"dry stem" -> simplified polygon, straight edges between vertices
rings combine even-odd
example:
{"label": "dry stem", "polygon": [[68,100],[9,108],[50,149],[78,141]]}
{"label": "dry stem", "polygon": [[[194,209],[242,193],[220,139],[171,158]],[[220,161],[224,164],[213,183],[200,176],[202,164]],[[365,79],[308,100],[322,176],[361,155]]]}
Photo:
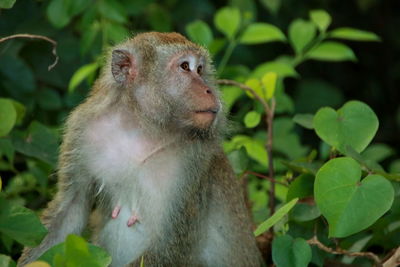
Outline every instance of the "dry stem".
{"label": "dry stem", "polygon": [[40,39],[50,42],[53,46],[52,53],[55,57],[55,61],[48,67],[49,72],[58,62],[58,60],[59,58],[56,51],[57,43],[56,41],[45,36],[40,35],[26,34],[14,34],[16,35],[11,35],[6,37],[0,38],[0,43],[11,39],[20,38]]}

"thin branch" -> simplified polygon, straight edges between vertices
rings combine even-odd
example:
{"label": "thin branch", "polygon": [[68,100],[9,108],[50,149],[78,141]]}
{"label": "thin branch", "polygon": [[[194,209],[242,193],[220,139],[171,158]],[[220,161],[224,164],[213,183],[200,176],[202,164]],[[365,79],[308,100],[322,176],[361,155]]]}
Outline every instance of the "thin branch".
{"label": "thin branch", "polygon": [[[344,255],[352,257],[365,257],[370,259],[373,260],[377,267],[382,267],[381,261],[377,255],[371,252],[352,252],[339,248],[333,249],[329,247],[326,246],[319,241],[315,235],[314,237],[308,240],[308,244],[313,245],[315,245],[320,249],[331,254],[338,255]],[[389,266],[391,267],[391,265],[387,265]]]}
{"label": "thin branch", "polygon": [[55,57],[55,61],[49,66],[48,67],[48,71],[55,67],[58,62],[59,58],[56,51],[57,46],[57,42],[56,41],[45,36],[40,35],[28,34],[14,34],[16,35],[11,35],[6,37],[0,38],[0,43],[11,39],[20,38],[21,38],[40,39],[49,42],[53,45],[52,53]]}
{"label": "thin branch", "polygon": [[266,176],[262,174],[250,171],[245,171],[243,175],[241,176],[244,177],[248,175],[253,175],[260,178],[268,180],[268,181],[283,185],[283,186],[288,187],[288,184],[269,177],[270,176]]}
{"label": "thin branch", "polygon": [[233,80],[223,79],[217,80],[217,82],[220,85],[229,85],[238,87],[243,90],[246,91],[250,92],[263,106],[266,112],[269,113],[270,111],[270,109],[268,103],[262,98],[250,87],[242,83],[237,82]]}
{"label": "thin branch", "polygon": [[400,247],[398,247],[392,256],[387,260],[383,263],[383,267],[395,267],[400,265]]}
{"label": "thin branch", "polygon": [[275,213],[275,176],[274,169],[272,152],[273,146],[273,123],[275,108],[276,103],[274,98],[272,98],[271,103],[271,107],[268,113],[266,109],[266,111],[267,135],[266,149],[268,157],[268,166],[269,176],[272,180],[270,185],[269,196],[269,203],[270,213],[271,215]]}

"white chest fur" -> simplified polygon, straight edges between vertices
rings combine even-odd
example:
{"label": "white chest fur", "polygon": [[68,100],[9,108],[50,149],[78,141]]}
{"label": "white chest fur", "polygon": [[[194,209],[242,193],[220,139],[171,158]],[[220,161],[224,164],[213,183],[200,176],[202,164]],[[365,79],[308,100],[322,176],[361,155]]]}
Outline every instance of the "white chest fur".
{"label": "white chest fur", "polygon": [[[123,266],[142,254],[153,237],[158,234],[157,226],[161,225],[169,198],[173,197],[171,187],[176,186],[176,182],[182,174],[182,166],[179,165],[181,154],[164,142],[151,140],[142,133],[138,128],[123,126],[120,114],[113,114],[101,118],[91,123],[84,137],[85,139],[86,153],[82,155],[85,163],[90,172],[100,185],[100,193],[107,192],[111,197],[111,206],[121,205],[121,211],[117,219],[108,219],[99,236],[99,243],[107,249],[111,255],[119,255],[113,261],[112,266]],[[128,228],[126,224],[132,214],[138,215],[139,222]]]}

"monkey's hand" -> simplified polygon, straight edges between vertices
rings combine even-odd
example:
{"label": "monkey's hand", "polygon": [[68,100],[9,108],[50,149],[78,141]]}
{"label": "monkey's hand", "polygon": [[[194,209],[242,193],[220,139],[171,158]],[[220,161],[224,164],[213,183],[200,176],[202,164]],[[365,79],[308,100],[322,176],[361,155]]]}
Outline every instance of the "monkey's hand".
{"label": "monkey's hand", "polygon": [[[137,222],[138,222],[138,216],[137,218],[136,214],[132,214],[129,218],[127,222],[127,226],[130,227],[133,225]],[[112,219],[116,219],[120,213],[121,207],[120,205],[117,205],[113,210],[111,215]]]}

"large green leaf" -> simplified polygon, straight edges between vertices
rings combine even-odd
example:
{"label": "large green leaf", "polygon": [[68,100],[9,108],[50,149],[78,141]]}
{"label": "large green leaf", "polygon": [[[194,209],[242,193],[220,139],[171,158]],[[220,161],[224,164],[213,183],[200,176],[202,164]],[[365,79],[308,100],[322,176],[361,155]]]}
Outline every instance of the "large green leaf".
{"label": "large green leaf", "polygon": [[0,98],[0,137],[7,135],[12,129],[14,126],[16,122],[17,118],[17,113],[13,104],[12,100],[3,98]]}
{"label": "large green leaf", "polygon": [[16,264],[12,259],[12,258],[6,255],[0,255],[0,266],[3,267],[15,267],[16,265]]}
{"label": "large green leaf", "polygon": [[275,72],[278,76],[283,78],[288,77],[294,77],[294,78],[299,76],[295,69],[294,69],[292,65],[285,62],[279,61],[273,61],[271,62],[267,62],[260,65],[256,67],[251,75],[251,78],[255,78],[260,79],[268,72]]}
{"label": "large green leaf", "polygon": [[372,32],[364,31],[352,28],[346,27],[342,27],[344,28],[338,28],[329,33],[329,37],[331,37],[341,39],[359,41],[381,41],[380,37],[373,33]]}
{"label": "large green leaf", "polygon": [[244,118],[244,123],[247,128],[253,128],[257,126],[260,123],[261,119],[261,114],[254,110],[247,113]]}
{"label": "large green leaf", "polygon": [[0,197],[0,232],[8,236],[17,241],[23,245],[32,247],[38,245],[47,233],[47,229],[42,225],[39,219],[36,214],[32,211],[24,207],[15,205],[10,203],[2,197]]}
{"label": "large green leaf", "polygon": [[331,17],[326,11],[322,10],[312,10],[310,13],[310,18],[312,22],[314,22],[321,32],[325,32],[325,31],[329,26],[331,22]]}
{"label": "large green leaf", "polygon": [[54,26],[58,28],[61,28],[67,25],[70,21],[72,17],[69,13],[69,1],[59,0],[52,0],[48,6],[47,9],[47,15],[49,20],[52,24]]}
{"label": "large green leaf", "polygon": [[0,0],[0,8],[8,9],[12,8],[16,1],[17,0]]}
{"label": "large green leaf", "polygon": [[336,148],[343,153],[346,151],[346,146],[348,145],[354,148],[358,152],[363,151],[371,141],[375,134],[378,128],[379,122],[377,117],[371,108],[367,105],[359,101],[349,101],[341,108],[336,111],[330,107],[321,108],[314,117],[313,123],[315,131],[320,138],[330,145]]}
{"label": "large green leaf", "polygon": [[224,33],[227,38],[229,39],[233,39],[235,35],[238,31],[240,27],[241,21],[241,15],[239,9],[231,7],[225,7],[221,9],[215,14],[214,21],[214,23],[216,27],[220,32]]}
{"label": "large green leaf", "polygon": [[81,237],[72,234],[67,236],[66,241],[51,248],[42,255],[39,259],[44,261],[54,266],[77,267],[85,266],[98,267],[104,267],[108,266],[111,262],[111,257],[101,248],[88,243]]}
{"label": "large green leaf", "polygon": [[58,147],[58,137],[55,132],[42,124],[39,123],[39,122],[33,121],[29,127],[27,133],[21,134],[15,134],[13,137],[13,145],[17,151],[26,155],[34,157],[44,161],[55,167],[57,161]]}
{"label": "large green leaf", "polygon": [[294,49],[296,53],[301,53],[306,46],[308,44],[313,40],[316,34],[316,26],[311,22],[300,19],[297,19],[292,22],[289,27],[289,38]]}
{"label": "large green leaf", "polygon": [[248,26],[243,33],[240,38],[240,43],[245,44],[257,44],[275,41],[284,41],[286,40],[285,36],[280,29],[273,25],[265,23],[253,23]]}
{"label": "large green leaf", "polygon": [[211,30],[207,23],[203,22],[205,21],[198,20],[191,23],[186,26],[186,31],[190,39],[194,42],[208,47],[211,43],[213,40],[213,35]]}
{"label": "large green leaf", "polygon": [[379,175],[369,175],[360,182],[361,174],[361,169],[359,164],[352,158],[345,157],[343,158],[337,158],[329,161],[321,167],[316,176],[314,188],[314,194],[317,205],[321,212],[326,218],[329,224],[329,236],[334,237],[345,237],[363,230],[371,225],[387,211],[390,209],[394,198],[394,189],[389,181]]}
{"label": "large green leaf", "polygon": [[256,236],[260,235],[265,232],[271,227],[277,223],[280,220],[287,214],[288,214],[291,209],[295,206],[298,200],[298,198],[296,198],[291,200],[291,201],[287,203],[278,210],[270,217],[265,221],[258,226],[254,232],[255,237]]}
{"label": "large green leaf", "polygon": [[312,253],[311,248],[307,242],[307,241],[301,238],[297,238],[293,239],[290,235],[283,235],[275,238],[272,244],[272,258],[277,267],[306,267],[310,262],[312,257]]}
{"label": "large green leaf", "polygon": [[353,51],[347,46],[341,43],[328,41],[322,43],[307,53],[307,57],[311,59],[323,61],[346,61],[344,60],[356,61],[356,56],[355,56]]}
{"label": "large green leaf", "polygon": [[73,75],[69,83],[68,90],[69,92],[73,92],[82,81],[87,78],[95,72],[99,68],[99,64],[96,62],[88,64],[87,64],[80,67]]}

